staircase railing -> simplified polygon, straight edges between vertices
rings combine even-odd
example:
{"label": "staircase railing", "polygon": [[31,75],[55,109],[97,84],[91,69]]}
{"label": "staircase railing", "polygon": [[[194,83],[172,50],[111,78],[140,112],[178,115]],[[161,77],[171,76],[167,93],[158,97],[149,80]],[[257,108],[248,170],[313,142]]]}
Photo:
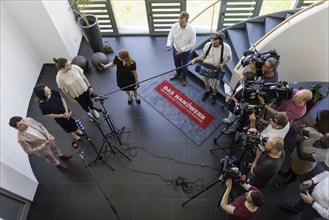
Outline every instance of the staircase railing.
{"label": "staircase railing", "polygon": [[[275,31],[287,23],[289,23],[290,20],[311,9],[324,3],[328,1],[329,0],[322,0],[318,2],[308,6],[302,9],[291,16],[283,21],[278,25],[267,33],[254,44],[253,47],[250,47],[249,50],[251,50],[258,45],[263,41]],[[239,70],[242,64],[241,65],[241,60],[245,59],[247,57],[243,56],[240,60],[236,68],[238,70]]]}
{"label": "staircase railing", "polygon": [[221,1],[222,0],[218,0],[212,3],[204,9],[197,14],[194,18],[189,21],[189,23],[191,23],[195,20],[206,11],[212,7],[213,7],[213,11],[211,19],[211,24],[210,33],[212,33],[213,28],[214,14],[215,16],[214,10],[215,12],[215,5]]}

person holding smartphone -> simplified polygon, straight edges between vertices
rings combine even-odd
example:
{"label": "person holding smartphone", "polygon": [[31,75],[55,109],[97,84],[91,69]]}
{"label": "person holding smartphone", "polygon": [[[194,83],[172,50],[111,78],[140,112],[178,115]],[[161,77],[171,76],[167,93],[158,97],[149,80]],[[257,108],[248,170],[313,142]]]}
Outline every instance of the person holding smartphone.
{"label": "person holding smartphone", "polygon": [[[293,205],[289,205],[285,204],[279,206],[281,209],[291,214],[297,215],[297,214],[301,213],[305,214],[309,213],[309,216],[323,217],[324,218],[329,219],[329,187],[328,189],[329,181],[329,171],[325,171],[310,179],[303,182],[301,186],[305,187],[300,194],[301,198],[297,203]],[[305,190],[306,186],[308,189]],[[311,194],[308,192],[311,191]],[[310,189],[313,188],[313,190]]]}

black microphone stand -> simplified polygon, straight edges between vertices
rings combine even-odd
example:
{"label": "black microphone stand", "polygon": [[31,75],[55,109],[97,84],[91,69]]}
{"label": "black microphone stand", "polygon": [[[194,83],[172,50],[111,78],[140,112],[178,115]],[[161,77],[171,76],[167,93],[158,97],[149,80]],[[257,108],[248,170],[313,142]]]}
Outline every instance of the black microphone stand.
{"label": "black microphone stand", "polygon": [[[103,158],[101,154],[103,150],[104,144],[102,146],[98,152],[95,146],[88,135],[87,134],[85,130],[85,128],[82,124],[80,120],[76,120],[76,123],[80,129],[84,132],[85,136],[86,139],[88,140],[92,147],[95,151],[97,155],[95,160],[94,160],[87,165],[90,166],[95,163],[99,160],[103,162],[105,164],[113,171],[116,170],[111,166],[107,163],[107,162],[103,160]],[[114,152],[110,144],[109,146],[113,152]],[[106,149],[105,150],[106,152]]]}
{"label": "black microphone stand", "polygon": [[[103,137],[103,143],[101,149],[99,150],[99,154],[103,154],[102,153],[106,154],[107,152],[107,147],[110,147],[111,151],[111,153],[112,153],[116,154],[114,153],[118,152],[130,161],[132,160],[119,149],[114,145],[110,143],[110,142],[100,126],[99,122],[97,120],[87,117],[92,120],[99,130]],[[94,161],[89,164],[91,164],[96,163],[99,158],[101,161],[102,157],[100,159],[99,157],[99,155]],[[102,151],[103,147],[106,145],[107,143],[107,145],[104,151]],[[103,110],[102,113],[104,114]]]}
{"label": "black microphone stand", "polygon": [[84,152],[80,149],[78,148],[78,144],[75,142],[73,142],[72,145],[72,147],[76,149],[76,151],[79,155],[86,166],[99,188],[106,199],[106,200],[110,206],[112,210],[116,216],[118,220],[120,220],[120,217],[119,217],[117,212],[115,208],[111,203],[108,196],[107,195],[100,184],[98,180],[91,169],[90,168],[86,161],[84,157]]}
{"label": "black microphone stand", "polygon": [[131,134],[130,133],[132,132],[128,131],[123,131],[125,130],[125,126],[120,129],[117,129],[113,121],[111,116],[108,113],[104,105],[105,99],[107,99],[107,97],[105,97],[99,96],[101,97],[96,97],[96,101],[99,101],[102,107],[102,109],[98,109],[98,111],[102,112],[103,115],[107,124],[111,131],[109,134],[106,134],[106,137],[110,137],[109,138],[113,136],[115,139],[119,144],[121,147],[123,144],[121,139],[121,135],[125,133]]}

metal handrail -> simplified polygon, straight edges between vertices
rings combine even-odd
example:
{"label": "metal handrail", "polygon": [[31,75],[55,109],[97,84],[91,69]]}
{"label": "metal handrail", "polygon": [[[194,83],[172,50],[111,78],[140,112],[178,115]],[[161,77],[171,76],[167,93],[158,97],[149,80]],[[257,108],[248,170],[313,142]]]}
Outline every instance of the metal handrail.
{"label": "metal handrail", "polygon": [[[215,1],[215,2],[211,4],[200,12],[192,19],[191,19],[189,23],[191,23],[202,14],[210,8],[212,7],[219,2],[221,1],[219,0]],[[214,12],[213,15],[214,17]]]}
{"label": "metal handrail", "polygon": [[[289,22],[289,21],[297,16],[298,16],[306,11],[310,10],[312,8],[322,4],[325,2],[329,1],[327,0],[322,0],[318,2],[308,6],[301,10],[297,12],[288,18],[283,21],[282,22],[267,33],[254,44],[254,46],[249,48],[249,50],[251,50],[258,45],[270,35],[276,30],[283,26],[285,24]],[[240,61],[237,66],[237,69],[240,69],[241,65],[241,60],[245,59],[246,57],[247,56],[243,56],[240,60]]]}

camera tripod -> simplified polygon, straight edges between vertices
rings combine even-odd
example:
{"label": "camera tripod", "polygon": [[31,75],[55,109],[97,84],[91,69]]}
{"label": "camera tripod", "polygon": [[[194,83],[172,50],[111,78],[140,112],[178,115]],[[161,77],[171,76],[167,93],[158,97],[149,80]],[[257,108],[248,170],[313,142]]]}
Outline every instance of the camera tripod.
{"label": "camera tripod", "polygon": [[[227,178],[227,174],[226,173],[228,169],[229,163],[229,159],[231,159],[227,156],[225,156],[224,162],[222,159],[221,162],[222,165],[218,176],[214,181],[207,184],[206,184],[207,186],[195,195],[193,196],[182,204],[182,207],[192,200],[212,187],[220,182],[223,184],[226,178]],[[231,196],[232,198],[232,195]]]}
{"label": "camera tripod", "polygon": [[[106,165],[113,171],[116,170],[111,166],[105,161],[104,161],[102,156],[101,155],[103,148],[103,144],[99,151],[98,152],[94,144],[91,140],[87,133],[86,134],[85,128],[81,122],[80,120],[76,120],[76,123],[80,129],[85,135],[85,137],[88,141],[96,153],[97,154],[96,159],[88,164],[87,165],[88,167],[95,163],[99,160],[103,162]],[[111,150],[113,151],[113,150],[110,145]]]}
{"label": "camera tripod", "polygon": [[[249,116],[251,113],[255,113],[255,111],[249,112],[246,110],[247,106],[244,102],[244,106],[243,104],[241,110],[239,117],[238,115],[217,137],[213,139],[214,143],[215,144],[219,146],[219,147],[220,148],[211,149],[210,152],[213,153],[218,150],[223,150],[231,155],[234,154],[230,151],[232,151],[231,145],[237,142],[239,135],[237,135],[238,132],[242,132],[245,128],[245,126],[249,120]],[[235,131],[234,129],[234,134],[230,143],[229,146],[223,147],[222,147],[217,144],[218,139],[224,134],[226,130],[230,129],[231,127],[235,125],[236,123]],[[256,119],[255,127],[257,127],[256,125],[260,124],[257,116]],[[220,126],[225,122],[223,122],[218,126]]]}
{"label": "camera tripod", "polygon": [[[216,151],[221,150],[223,150],[230,155],[233,155],[232,148],[231,146],[234,142],[236,138],[237,131],[242,131],[244,123],[245,120],[241,121],[241,116],[243,120],[244,115],[240,115],[232,121],[218,136],[213,139],[214,143],[215,144],[219,146],[219,148],[216,148],[210,149],[210,152],[213,153]],[[229,145],[225,147],[223,147],[218,144],[217,143],[218,139],[224,134],[226,130],[230,129],[231,127],[235,125],[236,123],[236,129],[235,127],[234,133],[232,137],[232,139]],[[225,123],[223,121],[219,126],[219,127]]]}

